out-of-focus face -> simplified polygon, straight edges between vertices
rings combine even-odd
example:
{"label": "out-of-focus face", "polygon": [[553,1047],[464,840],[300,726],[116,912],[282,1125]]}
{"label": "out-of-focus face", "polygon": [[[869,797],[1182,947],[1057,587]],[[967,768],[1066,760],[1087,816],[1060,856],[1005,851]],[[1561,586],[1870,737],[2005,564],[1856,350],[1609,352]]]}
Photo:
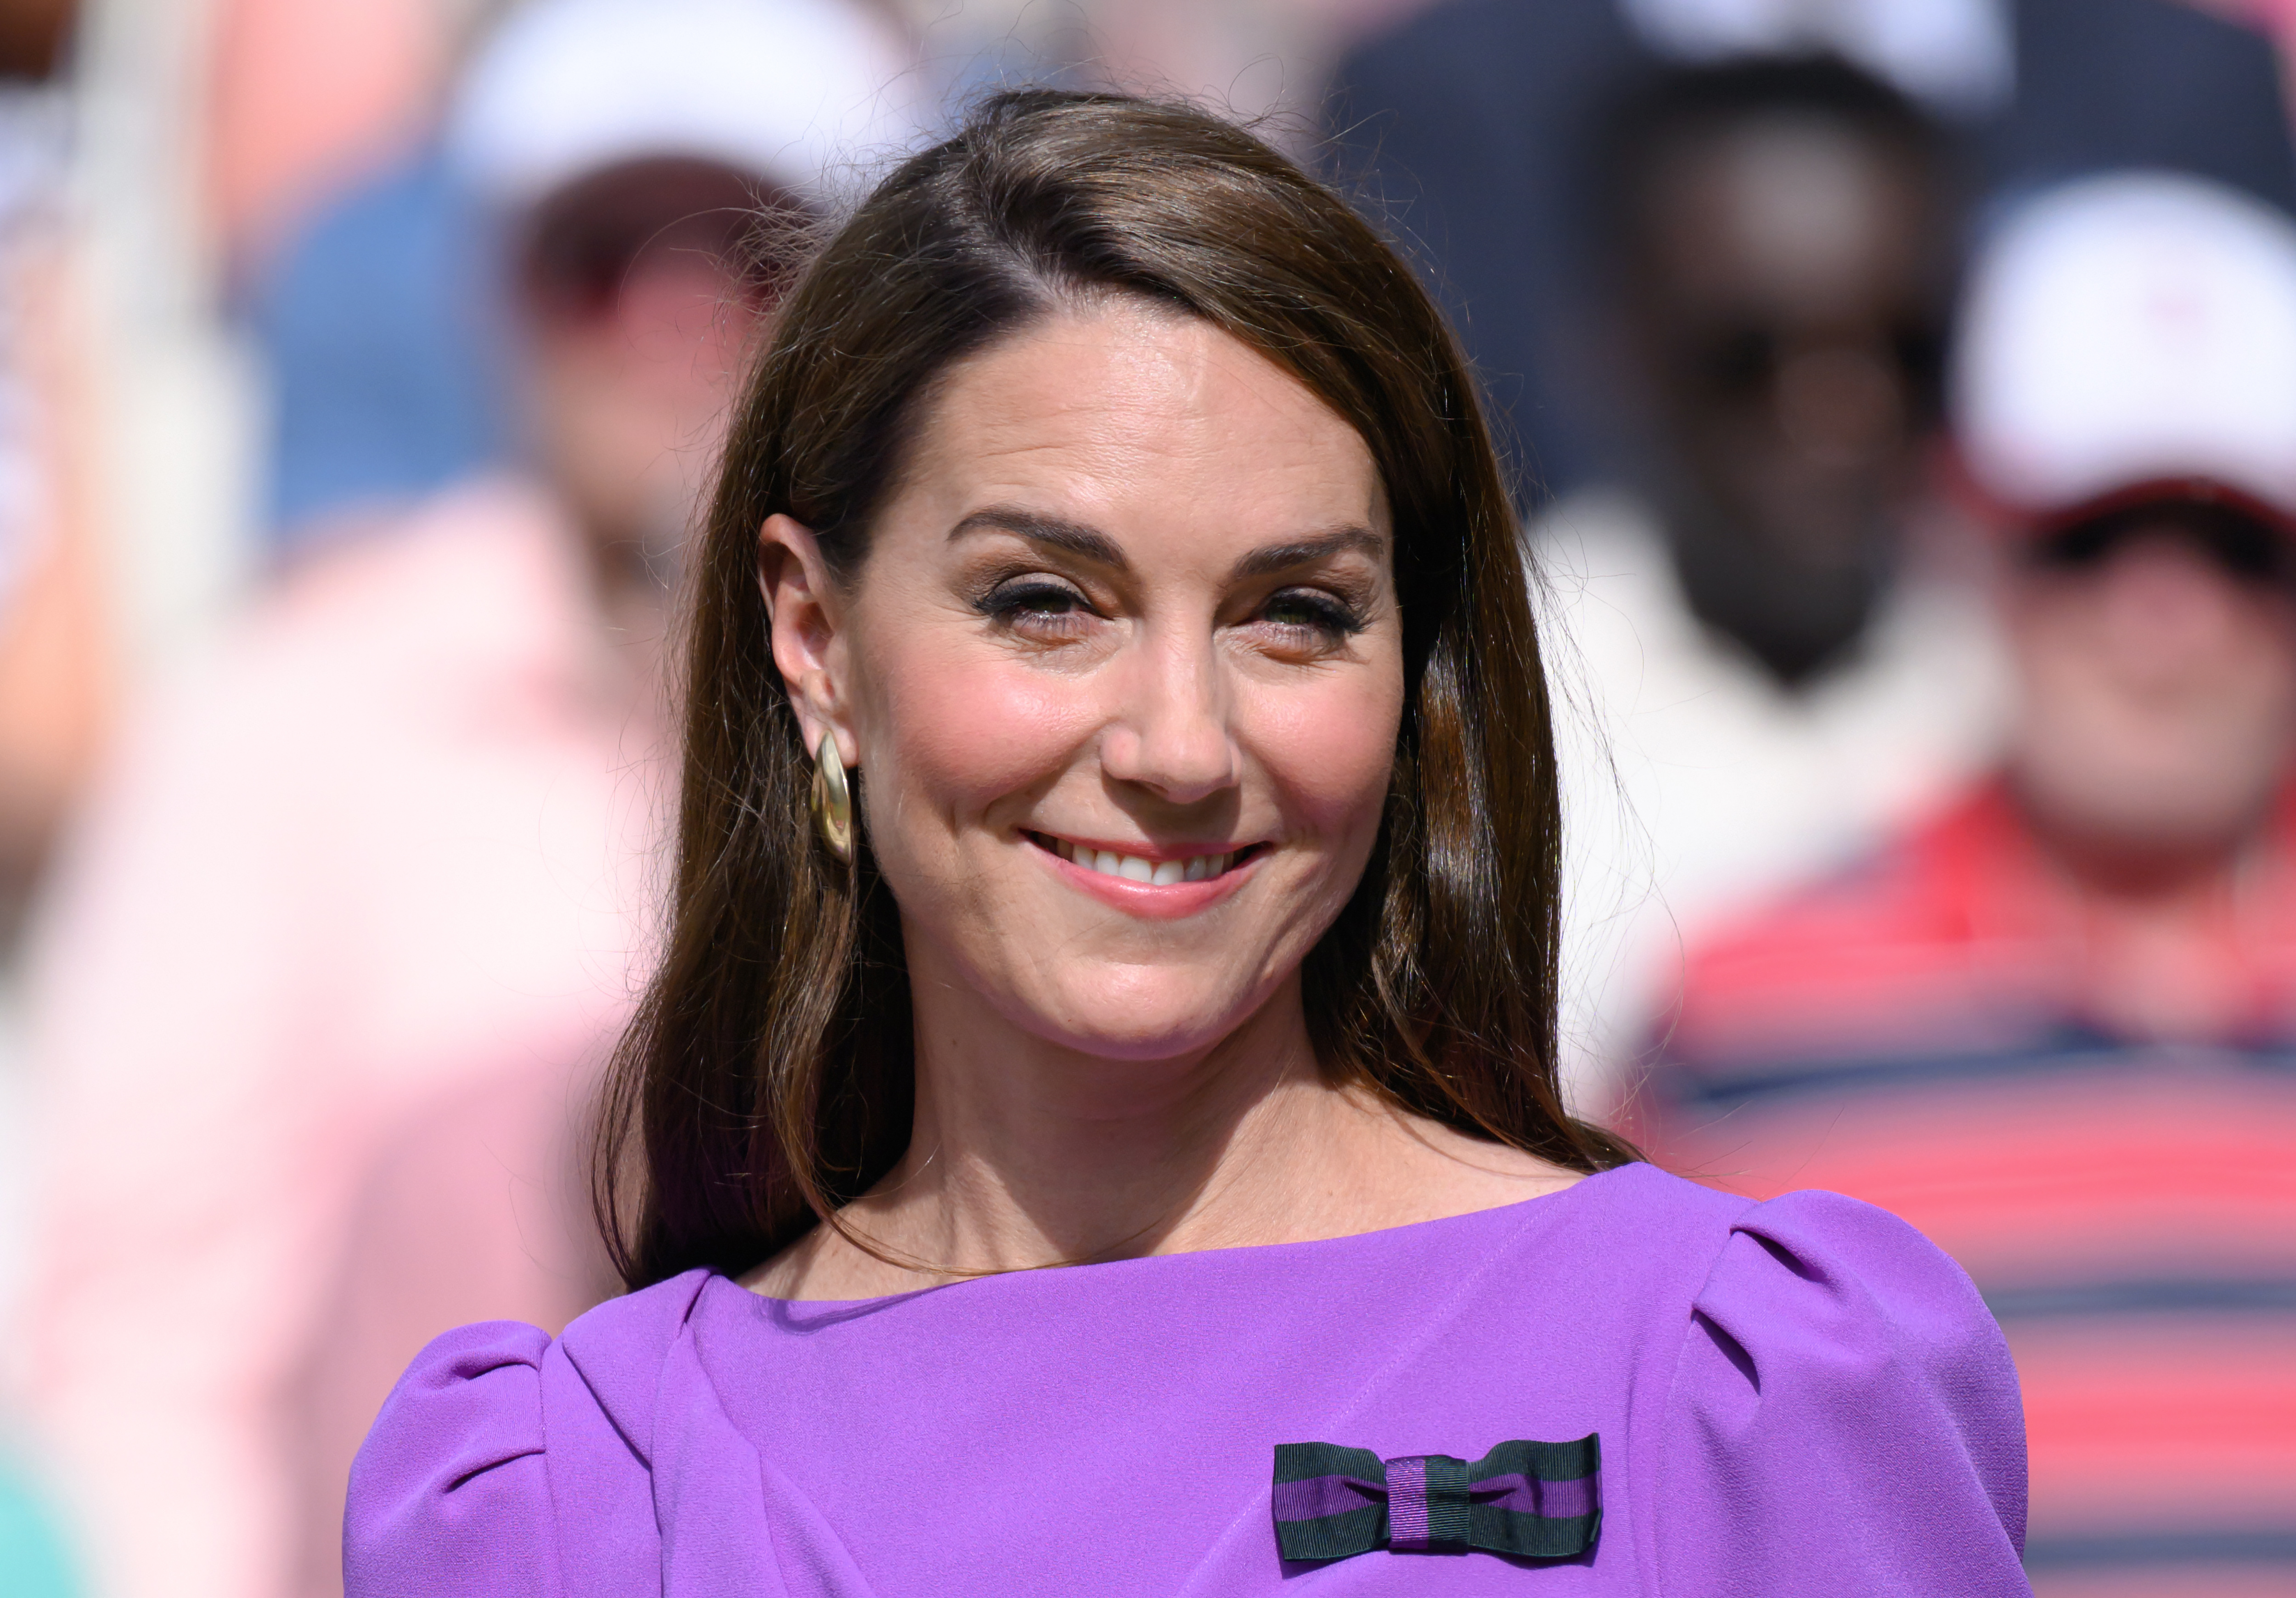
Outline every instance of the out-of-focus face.
{"label": "out-of-focus face", "polygon": [[1779,628],[1779,658],[1792,659],[1796,602],[1819,610],[1807,625],[1823,635],[1825,607],[1862,603],[1863,587],[1915,486],[1935,376],[1943,217],[1934,180],[1915,158],[1843,127],[1807,118],[1783,117],[1743,122],[1707,141],[1681,143],[1652,167],[1642,201],[1629,308],[1648,403],[1674,477],[1668,488],[1677,539],[1726,540],[1730,561],[1764,563],[1771,595],[1748,595],[1749,629]]}
{"label": "out-of-focus face", "polygon": [[1808,120],[1746,123],[1702,148],[1680,151],[1660,172],[1652,198],[1645,308],[1662,386],[1660,397],[1675,444],[1705,490],[1782,548],[1816,553],[1864,536],[1876,512],[1904,489],[1920,410],[1907,346],[1934,336],[1935,242],[1924,234],[1937,210],[1912,164],[1841,128]]}
{"label": "out-of-focus face", "polygon": [[721,443],[734,385],[762,325],[757,299],[742,280],[735,250],[755,211],[757,184],[737,173],[703,162],[659,160],[607,170],[544,206],[528,271],[526,408],[538,462],[595,541],[658,554],[685,534]]}
{"label": "out-of-focus face", "polygon": [[2296,602],[2284,579],[2258,569],[2241,574],[2186,529],[2169,522],[2130,527],[2076,561],[2040,561],[2013,579],[2007,614],[2023,692],[2012,764],[2023,800],[2042,828],[2085,856],[2141,869],[2155,860],[2174,864],[2231,847],[2259,821],[2285,774],[2296,740]]}
{"label": "out-of-focus face", "polygon": [[1381,823],[1404,699],[1389,507],[1362,438],[1294,380],[1235,340],[1195,321],[1123,300],[1051,319],[956,368],[925,420],[906,478],[883,510],[820,675],[794,670],[776,606],[777,655],[796,688],[830,693],[859,772],[868,841],[900,907],[914,987],[956,989],[1038,1037],[1111,1059],[1172,1058],[1215,1044],[1278,993],[1357,887]]}
{"label": "out-of-focus face", "polygon": [[634,278],[609,312],[594,322],[554,329],[537,341],[533,408],[545,468],[588,527],[603,540],[658,548],[684,530],[716,456],[750,321],[729,279],[714,272],[657,269]]}

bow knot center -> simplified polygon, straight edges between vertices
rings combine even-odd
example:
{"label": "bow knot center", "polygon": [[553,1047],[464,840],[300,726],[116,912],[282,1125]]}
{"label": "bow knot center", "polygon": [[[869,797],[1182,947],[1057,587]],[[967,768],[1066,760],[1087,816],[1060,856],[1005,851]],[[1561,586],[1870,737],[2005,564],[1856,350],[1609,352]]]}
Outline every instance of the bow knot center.
{"label": "bow knot center", "polygon": [[1383,1462],[1389,1496],[1388,1512],[1390,1548],[1423,1552],[1467,1552],[1472,1530],[1468,1469],[1465,1461],[1444,1454],[1396,1457]]}

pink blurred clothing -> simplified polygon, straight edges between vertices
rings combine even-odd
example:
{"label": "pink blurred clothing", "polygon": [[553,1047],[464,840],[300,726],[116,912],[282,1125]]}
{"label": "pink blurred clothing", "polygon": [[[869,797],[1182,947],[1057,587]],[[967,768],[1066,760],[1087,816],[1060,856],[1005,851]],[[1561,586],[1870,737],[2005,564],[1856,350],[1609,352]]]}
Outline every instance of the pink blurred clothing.
{"label": "pink blurred clothing", "polygon": [[547,1061],[455,1086],[420,1104],[389,1135],[355,1198],[334,1280],[315,1323],[324,1333],[310,1348],[291,1406],[286,1453],[297,1494],[296,1594],[320,1598],[341,1593],[344,1511],[353,1458],[402,1372],[444,1328],[476,1321],[520,1320],[556,1331],[616,1290],[587,1202],[582,1158],[592,1061]]}
{"label": "pink blurred clothing", "polygon": [[[579,1266],[525,1236],[563,1125],[491,1144],[480,1130],[441,1157],[468,1197],[442,1217],[456,1257],[496,1265],[427,1270],[416,1215],[375,1220],[371,1203],[421,1130],[423,1109],[504,1089],[562,1124],[630,1006],[660,806],[652,643],[612,643],[592,596],[575,534],[537,489],[503,479],[451,492],[410,520],[323,553],[260,605],[211,662],[144,718],[64,863],[33,990],[34,1062],[50,1098],[45,1257],[26,1310],[32,1405],[77,1487],[102,1590],[115,1598],[275,1598],[293,1589],[316,1413],[357,1402],[360,1372],[341,1373],[347,1393],[313,1398],[311,1352],[349,1309],[344,1255],[356,1230],[391,1282],[375,1360],[391,1360],[406,1328],[580,1306]],[[504,1277],[522,1258],[536,1276]]]}

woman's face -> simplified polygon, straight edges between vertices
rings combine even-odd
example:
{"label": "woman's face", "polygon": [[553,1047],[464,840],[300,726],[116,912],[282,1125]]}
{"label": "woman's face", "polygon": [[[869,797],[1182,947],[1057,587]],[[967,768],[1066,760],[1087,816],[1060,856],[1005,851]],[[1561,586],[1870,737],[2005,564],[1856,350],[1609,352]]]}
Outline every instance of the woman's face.
{"label": "woman's face", "polygon": [[849,590],[829,592],[806,530],[777,517],[765,529],[778,660],[816,742],[827,725],[859,772],[867,840],[899,906],[920,1015],[930,1025],[936,985],[1046,1040],[1110,1058],[1168,1058],[1215,1044],[1277,993],[1353,892],[1374,841],[1394,757],[1404,681],[1388,505],[1360,436],[1295,381],[1232,338],[1182,316],[1120,300],[1046,321],[953,369],[922,427],[908,472],[881,515],[863,569]]}

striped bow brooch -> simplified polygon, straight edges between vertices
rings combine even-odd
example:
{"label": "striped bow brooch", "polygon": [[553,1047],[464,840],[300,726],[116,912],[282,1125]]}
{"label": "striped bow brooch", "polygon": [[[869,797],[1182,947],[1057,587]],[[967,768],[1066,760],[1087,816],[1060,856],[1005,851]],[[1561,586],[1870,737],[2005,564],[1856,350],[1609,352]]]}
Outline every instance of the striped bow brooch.
{"label": "striped bow brooch", "polygon": [[1394,1552],[1461,1553],[1472,1549],[1542,1559],[1573,1558],[1593,1546],[1600,1520],[1598,1435],[1570,1442],[1507,1441],[1472,1463],[1443,1454],[1382,1459],[1374,1452],[1320,1443],[1285,1444],[1275,1448],[1273,1512],[1280,1554],[1285,1561],[1331,1561],[1386,1547]]}

